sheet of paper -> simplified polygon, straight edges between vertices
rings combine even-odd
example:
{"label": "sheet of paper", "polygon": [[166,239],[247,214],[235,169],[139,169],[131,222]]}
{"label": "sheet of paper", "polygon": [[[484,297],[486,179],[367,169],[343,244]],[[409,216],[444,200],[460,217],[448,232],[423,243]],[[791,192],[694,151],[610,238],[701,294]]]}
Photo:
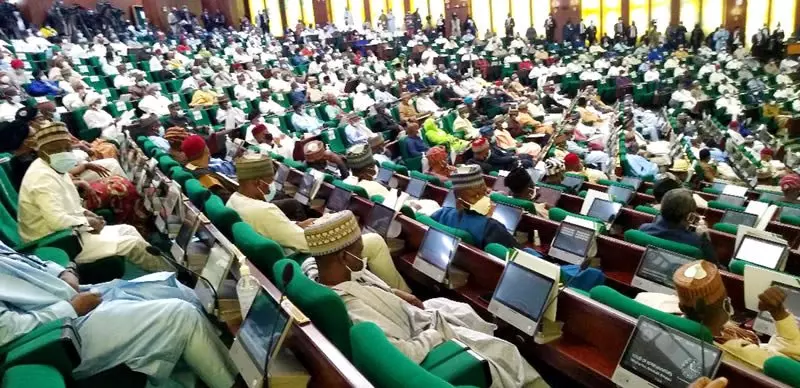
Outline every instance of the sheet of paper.
{"label": "sheet of paper", "polygon": [[596,226],[594,222],[586,219],[579,218],[574,216],[568,215],[563,221],[571,224],[580,226],[594,230],[596,229]]}
{"label": "sheet of paper", "polygon": [[745,197],[747,192],[747,188],[745,187],[738,186],[732,185],[726,185],[724,189],[723,190],[722,194],[730,195],[734,196]]}

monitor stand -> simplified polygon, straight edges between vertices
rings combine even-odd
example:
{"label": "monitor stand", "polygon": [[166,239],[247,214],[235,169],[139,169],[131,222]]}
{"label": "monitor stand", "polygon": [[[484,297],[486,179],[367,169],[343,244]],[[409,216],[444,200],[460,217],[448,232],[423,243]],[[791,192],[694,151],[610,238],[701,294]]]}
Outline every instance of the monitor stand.
{"label": "monitor stand", "polygon": [[276,356],[272,361],[269,367],[268,377],[269,381],[268,387],[272,388],[287,387],[306,387],[311,378],[308,372],[297,359],[288,347],[282,346]]}
{"label": "monitor stand", "polygon": [[564,323],[560,321],[552,321],[545,318],[540,321],[537,332],[534,336],[534,340],[537,344],[541,345],[549,343],[558,339],[562,336],[562,330]]}

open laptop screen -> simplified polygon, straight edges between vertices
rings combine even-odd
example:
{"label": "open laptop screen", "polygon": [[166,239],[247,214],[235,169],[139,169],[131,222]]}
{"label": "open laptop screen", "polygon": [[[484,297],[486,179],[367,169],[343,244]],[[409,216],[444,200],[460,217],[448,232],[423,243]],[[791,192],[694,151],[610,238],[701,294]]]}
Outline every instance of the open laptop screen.
{"label": "open laptop screen", "polygon": [[[712,344],[704,343],[701,340],[642,316],[639,320],[619,363],[620,367],[634,374],[653,386],[667,388],[685,388],[702,376],[713,377],[721,360],[722,351]],[[643,386],[639,384],[631,384],[627,386]]]}
{"label": "open laptop screen", "polygon": [[491,218],[496,220],[503,224],[510,233],[514,233],[521,219],[522,215],[522,209],[512,206],[505,204],[497,204]]}
{"label": "open laptop screen", "polygon": [[385,237],[387,233],[395,214],[394,210],[382,204],[375,203],[367,218],[365,225],[367,228],[384,237]]}
{"label": "open laptop screen", "polygon": [[725,194],[720,194],[718,198],[718,201],[729,204],[735,206],[743,206],[746,200],[746,198]]}
{"label": "open laptop screen", "polygon": [[613,185],[609,185],[607,193],[613,201],[618,202],[625,204],[629,202],[632,197],[634,192],[627,188],[619,186]]}
{"label": "open laptop screen", "polygon": [[584,180],[585,179],[574,176],[566,176],[561,183],[561,185],[566,187],[569,191],[573,192],[577,192],[583,184]]}
{"label": "open laptop screen", "polygon": [[720,222],[723,223],[728,223],[738,225],[743,225],[751,227],[755,225],[757,220],[758,216],[754,214],[747,213],[731,210],[726,210]]}
{"label": "open laptop screen", "polygon": [[623,177],[620,182],[631,186],[636,190],[638,190],[642,182],[640,179],[631,177]]}
{"label": "open laptop screen", "polygon": [[405,192],[415,199],[421,199],[427,184],[427,182],[423,180],[415,178],[411,178],[405,190]]}
{"label": "open laptop screen", "polygon": [[377,182],[385,186],[387,186],[393,176],[393,171],[389,169],[381,167],[378,172],[377,176],[375,179]]}
{"label": "open laptop screen", "polygon": [[325,208],[332,212],[337,212],[342,211],[347,209],[349,205],[352,193],[339,187],[335,187],[331,193],[326,203]]}
{"label": "open laptop screen", "polygon": [[261,289],[254,300],[237,336],[243,347],[262,375],[266,376],[266,368],[270,360],[274,358],[275,352],[278,348],[287,329],[290,324],[290,320],[288,315],[273,298],[268,295]]}
{"label": "open laptop screen", "polygon": [[594,217],[599,219],[605,222],[613,222],[617,214],[621,208],[621,204],[612,202],[599,198],[595,198],[592,203],[588,211],[587,216]]}
{"label": "open laptop screen", "polygon": [[[188,209],[187,210],[186,215],[183,220],[181,226],[175,239],[175,244],[183,250],[185,250],[187,246],[195,234],[199,225],[198,214]],[[176,257],[175,259],[180,259]]]}
{"label": "open laptop screen", "polygon": [[560,225],[558,232],[553,242],[553,247],[557,248],[581,257],[585,257],[589,248],[593,232],[591,229],[572,224],[563,221]]}
{"label": "open laptop screen", "polygon": [[536,322],[538,322],[542,314],[553,285],[554,280],[514,262],[508,262],[494,294],[493,298],[515,311]]}
{"label": "open laptop screen", "polygon": [[289,167],[283,164],[279,164],[278,168],[275,175],[274,181],[280,190],[283,186],[285,183],[289,173]]}
{"label": "open laptop screen", "polygon": [[441,270],[446,271],[454,255],[458,245],[458,238],[441,231],[434,228],[429,228],[426,233],[417,255],[430,264]]}
{"label": "open laptop screen", "polygon": [[635,274],[640,277],[664,286],[670,288],[674,288],[673,279],[673,273],[685,263],[693,262],[693,258],[663,249],[651,246],[649,246],[646,251]]}
{"label": "open laptop screen", "polygon": [[775,242],[755,237],[751,235],[745,235],[742,240],[734,256],[735,259],[746,261],[769,269],[778,269],[781,260],[787,248],[786,246]]}
{"label": "open laptop screen", "polygon": [[537,196],[535,202],[547,204],[550,207],[556,207],[561,196],[562,195],[561,191],[552,189],[547,187],[537,187]]}
{"label": "open laptop screen", "polygon": [[315,179],[314,175],[309,172],[306,172],[303,177],[300,185],[298,189],[297,193],[310,200],[311,192],[314,186]]}

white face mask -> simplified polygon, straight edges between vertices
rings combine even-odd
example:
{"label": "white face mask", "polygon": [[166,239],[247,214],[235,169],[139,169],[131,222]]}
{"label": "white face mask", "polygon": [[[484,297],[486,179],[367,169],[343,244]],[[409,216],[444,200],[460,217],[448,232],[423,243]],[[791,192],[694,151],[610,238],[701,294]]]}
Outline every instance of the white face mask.
{"label": "white face mask", "polygon": [[10,100],[13,104],[18,104],[22,101],[21,96],[17,95],[13,96],[12,96]]}
{"label": "white face mask", "polygon": [[50,166],[56,171],[61,174],[67,173],[70,169],[74,168],[77,164],[77,158],[72,151],[64,152],[49,155],[50,161]]}
{"label": "white face mask", "polygon": [[275,182],[271,182],[273,183],[270,183],[268,188],[268,192],[264,194],[264,197],[265,201],[270,202],[273,200],[276,195],[277,190],[275,186]]}
{"label": "white face mask", "polygon": [[138,81],[137,84],[138,86],[143,87],[147,85],[148,85],[147,81],[143,81],[145,80],[141,81]]}
{"label": "white face mask", "polygon": [[54,112],[52,117],[53,119],[53,121],[57,121],[60,122],[61,120],[61,115],[58,111]]}
{"label": "white face mask", "polygon": [[0,83],[2,83],[6,84],[10,83],[10,77],[6,76],[2,76],[1,78],[0,76]]}
{"label": "white face mask", "polygon": [[159,138],[160,137],[164,137],[165,133],[165,130],[163,126],[160,126],[158,129]]}
{"label": "white face mask", "polygon": [[176,112],[176,115],[179,117],[183,117],[185,116],[185,112],[181,111],[177,111],[179,112]]}
{"label": "white face mask", "polygon": [[350,272],[350,281],[357,281],[363,278],[365,274],[367,267],[367,260],[364,256],[360,258],[348,252],[344,254],[356,258],[360,260],[362,264],[361,268],[358,270],[354,270],[347,266],[347,268]]}

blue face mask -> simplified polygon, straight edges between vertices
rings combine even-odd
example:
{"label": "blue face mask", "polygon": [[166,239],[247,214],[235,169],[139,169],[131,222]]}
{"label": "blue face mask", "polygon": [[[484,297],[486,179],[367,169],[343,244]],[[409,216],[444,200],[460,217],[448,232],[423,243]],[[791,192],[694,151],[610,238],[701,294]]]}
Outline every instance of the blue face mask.
{"label": "blue face mask", "polygon": [[77,158],[73,152],[69,151],[49,155],[50,163],[49,163],[52,168],[59,173],[62,174],[66,173],[77,165]]}
{"label": "blue face mask", "polygon": [[271,202],[274,198],[276,196],[277,190],[275,186],[275,182],[271,182],[268,186],[267,192],[264,194],[264,198],[266,202]]}

